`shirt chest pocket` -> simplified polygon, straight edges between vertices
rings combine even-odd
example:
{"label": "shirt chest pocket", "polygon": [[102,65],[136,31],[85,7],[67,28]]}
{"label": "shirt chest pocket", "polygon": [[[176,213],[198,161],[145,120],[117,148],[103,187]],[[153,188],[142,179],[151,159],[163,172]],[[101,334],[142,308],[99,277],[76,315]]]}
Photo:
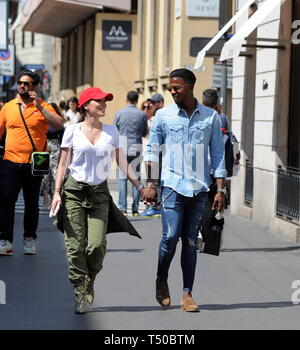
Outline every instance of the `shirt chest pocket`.
{"label": "shirt chest pocket", "polygon": [[210,129],[208,124],[206,123],[200,123],[195,125],[192,131],[192,140],[197,143],[203,143],[205,138],[207,138],[210,134]]}
{"label": "shirt chest pocket", "polygon": [[172,143],[182,143],[184,139],[184,129],[182,125],[173,125],[169,127],[170,131],[170,138]]}

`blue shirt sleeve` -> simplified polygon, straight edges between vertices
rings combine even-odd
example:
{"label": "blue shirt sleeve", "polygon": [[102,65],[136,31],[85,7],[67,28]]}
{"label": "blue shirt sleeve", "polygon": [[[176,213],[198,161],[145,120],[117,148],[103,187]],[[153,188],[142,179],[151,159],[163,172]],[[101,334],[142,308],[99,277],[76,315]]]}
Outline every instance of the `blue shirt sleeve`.
{"label": "blue shirt sleeve", "polygon": [[225,153],[223,137],[221,129],[220,120],[216,112],[213,116],[213,121],[211,138],[210,143],[210,152],[211,164],[213,172],[213,178],[226,178],[227,172],[225,166]]}

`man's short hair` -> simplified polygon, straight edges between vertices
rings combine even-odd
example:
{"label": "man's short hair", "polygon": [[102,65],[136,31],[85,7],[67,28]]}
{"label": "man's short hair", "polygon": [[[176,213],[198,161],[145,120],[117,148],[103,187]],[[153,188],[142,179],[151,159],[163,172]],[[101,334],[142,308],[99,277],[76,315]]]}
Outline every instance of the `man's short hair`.
{"label": "man's short hair", "polygon": [[219,98],[217,90],[211,89],[207,89],[203,91],[203,98],[202,100],[204,105],[211,108],[215,108],[215,107],[218,103]]}
{"label": "man's short hair", "polygon": [[132,103],[134,103],[138,102],[139,95],[137,91],[129,91],[127,95],[127,100]]}
{"label": "man's short hair", "polygon": [[181,69],[176,69],[171,72],[170,74],[170,78],[182,78],[185,82],[190,84],[190,85],[194,86],[196,81],[196,77],[192,71],[184,68],[179,68]]}
{"label": "man's short hair", "polygon": [[153,103],[164,102],[164,98],[161,94],[157,93],[153,95],[149,100],[149,101]]}
{"label": "man's short hair", "polygon": [[40,81],[40,78],[38,74],[37,73],[30,70],[24,70],[19,73],[18,80],[23,76],[28,76],[32,78],[32,84],[35,86],[39,85]]}

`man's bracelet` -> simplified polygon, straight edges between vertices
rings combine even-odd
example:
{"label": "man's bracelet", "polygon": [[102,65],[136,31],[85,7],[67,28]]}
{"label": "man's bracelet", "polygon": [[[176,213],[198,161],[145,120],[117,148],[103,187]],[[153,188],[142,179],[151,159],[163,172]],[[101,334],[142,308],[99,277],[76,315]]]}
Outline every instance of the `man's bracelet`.
{"label": "man's bracelet", "polygon": [[55,188],[54,191],[54,193],[57,192],[59,193],[61,190],[60,188]]}
{"label": "man's bracelet", "polygon": [[138,191],[139,191],[144,188],[144,186],[141,182],[140,185],[137,187]]}

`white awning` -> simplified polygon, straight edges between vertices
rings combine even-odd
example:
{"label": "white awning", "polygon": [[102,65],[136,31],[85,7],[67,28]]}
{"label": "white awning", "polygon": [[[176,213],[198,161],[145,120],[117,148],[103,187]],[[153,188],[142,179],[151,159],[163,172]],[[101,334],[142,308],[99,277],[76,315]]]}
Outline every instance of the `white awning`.
{"label": "white awning", "polygon": [[241,16],[250,6],[254,1],[255,0],[248,0],[242,7],[231,19],[214,37],[198,54],[196,59],[196,63],[195,64],[194,69],[199,69],[202,65],[207,51],[225,34],[229,29]]}
{"label": "white awning", "polygon": [[246,37],[255,30],[260,23],[281,3],[281,0],[266,0],[259,8],[238,31],[229,41],[224,44],[221,54],[220,60],[222,61],[233,58],[239,56],[243,43]]}
{"label": "white awning", "polygon": [[[220,59],[221,61],[229,59],[235,57],[239,56],[243,43],[245,39],[250,33],[254,31],[257,26],[278,6],[282,0],[265,0],[263,4],[259,8],[245,23],[233,36],[230,40],[225,43],[222,50]],[[198,69],[202,66],[206,53],[228,30],[243,14],[250,6],[255,0],[249,0],[242,7],[232,18],[215,36],[198,54],[194,68],[194,69]]]}

